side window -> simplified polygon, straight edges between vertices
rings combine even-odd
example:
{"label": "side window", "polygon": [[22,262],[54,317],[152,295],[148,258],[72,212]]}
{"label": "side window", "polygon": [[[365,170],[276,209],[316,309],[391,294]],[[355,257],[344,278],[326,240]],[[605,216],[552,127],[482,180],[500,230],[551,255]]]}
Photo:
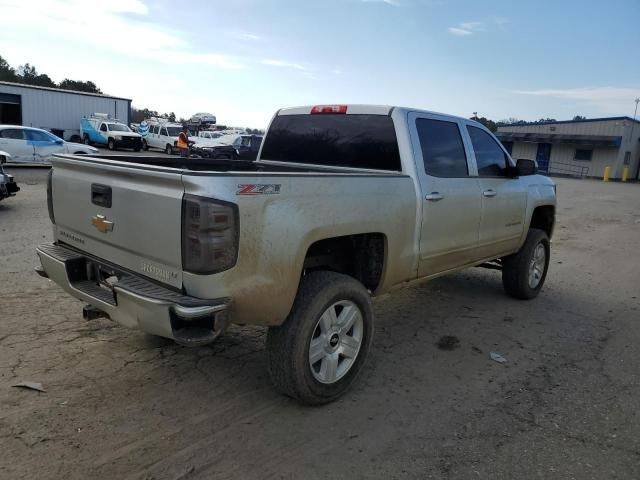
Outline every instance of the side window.
{"label": "side window", "polygon": [[12,139],[21,140],[25,140],[25,137],[24,130],[20,129],[6,129],[0,131],[0,138]]}
{"label": "side window", "polygon": [[492,177],[505,175],[505,170],[508,163],[507,156],[494,139],[486,132],[479,128],[471,126],[467,126],[475,154],[478,172],[478,176],[485,176]]}
{"label": "side window", "polygon": [[249,147],[251,146],[251,137],[242,137],[241,144],[242,146]]}
{"label": "side window", "polygon": [[164,136],[168,136],[168,133],[166,128],[162,128],[160,134]]}
{"label": "side window", "polygon": [[27,139],[31,141],[44,142],[48,142],[50,143],[54,141],[54,138],[44,132],[39,131],[35,130],[27,130],[26,133]]}
{"label": "side window", "polygon": [[107,130],[107,125],[103,123],[100,127],[100,131],[106,132]]}
{"label": "side window", "polygon": [[448,178],[467,177],[468,173],[467,161],[463,143],[458,126],[455,122],[418,118],[416,124],[426,173],[431,176]]}

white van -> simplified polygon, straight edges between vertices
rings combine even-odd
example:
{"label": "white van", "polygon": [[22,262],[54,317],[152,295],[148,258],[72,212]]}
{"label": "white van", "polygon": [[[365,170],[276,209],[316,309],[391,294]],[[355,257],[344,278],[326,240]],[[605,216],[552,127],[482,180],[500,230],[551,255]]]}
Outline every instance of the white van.
{"label": "white van", "polygon": [[[169,154],[176,152],[176,146],[179,134],[183,128],[181,124],[177,123],[172,123],[165,119],[151,118],[140,123],[138,127],[138,132],[142,137],[143,148],[146,150],[150,148],[154,148],[162,150]],[[191,141],[195,141],[195,138],[190,138]]]}

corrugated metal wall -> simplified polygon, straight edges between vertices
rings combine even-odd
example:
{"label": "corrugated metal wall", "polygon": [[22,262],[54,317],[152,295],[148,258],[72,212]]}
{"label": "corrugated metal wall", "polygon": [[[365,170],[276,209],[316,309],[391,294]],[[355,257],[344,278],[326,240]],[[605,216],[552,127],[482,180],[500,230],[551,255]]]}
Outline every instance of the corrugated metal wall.
{"label": "corrugated metal wall", "polygon": [[31,126],[39,128],[64,130],[67,139],[71,132],[78,132],[80,119],[93,113],[106,113],[127,123],[129,122],[129,101],[125,99],[77,94],[52,90],[36,89],[10,85],[0,84],[0,93],[16,94],[21,96],[22,114],[22,121],[24,126]]}

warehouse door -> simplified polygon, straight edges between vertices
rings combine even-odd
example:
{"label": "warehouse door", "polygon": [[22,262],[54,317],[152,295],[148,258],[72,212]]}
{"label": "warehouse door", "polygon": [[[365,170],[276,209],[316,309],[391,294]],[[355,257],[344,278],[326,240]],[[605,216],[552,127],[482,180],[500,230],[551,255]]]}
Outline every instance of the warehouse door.
{"label": "warehouse door", "polygon": [[21,110],[21,99],[20,95],[0,93],[0,124],[22,125]]}
{"label": "warehouse door", "polygon": [[547,143],[539,143],[537,150],[536,160],[538,164],[538,169],[540,173],[549,173],[549,166],[551,149],[552,145]]}

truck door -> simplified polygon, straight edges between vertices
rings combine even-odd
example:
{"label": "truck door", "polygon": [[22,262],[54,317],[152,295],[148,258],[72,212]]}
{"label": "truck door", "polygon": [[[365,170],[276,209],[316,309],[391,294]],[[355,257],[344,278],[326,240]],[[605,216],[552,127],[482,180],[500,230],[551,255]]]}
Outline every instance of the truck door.
{"label": "truck door", "polygon": [[527,188],[520,179],[507,176],[506,167],[511,164],[510,158],[499,142],[487,131],[471,124],[466,124],[465,129],[473,149],[473,153],[481,189],[482,217],[480,225],[479,242],[479,251],[485,257],[495,257],[510,253],[518,248],[523,234],[526,210]]}
{"label": "truck door", "polygon": [[27,142],[25,131],[23,128],[8,128],[0,130],[0,150],[4,150],[11,155],[11,161],[18,163],[30,163],[34,161],[34,149],[33,145]]}
{"label": "truck door", "polygon": [[432,114],[410,113],[408,118],[418,178],[420,183],[422,199],[422,215],[420,243],[419,277],[432,275],[472,263],[477,259],[476,249],[478,242],[481,213],[480,188],[473,164],[466,152],[461,130],[462,126],[458,121],[449,117]]}

